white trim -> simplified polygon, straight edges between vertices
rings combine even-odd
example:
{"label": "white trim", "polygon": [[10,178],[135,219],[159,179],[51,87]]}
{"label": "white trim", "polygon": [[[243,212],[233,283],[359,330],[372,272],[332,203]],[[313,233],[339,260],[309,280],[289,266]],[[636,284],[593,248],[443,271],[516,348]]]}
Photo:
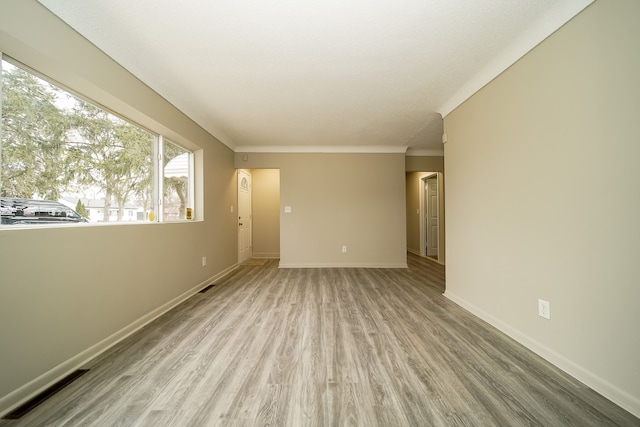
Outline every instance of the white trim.
{"label": "white trim", "polygon": [[557,2],[552,6],[547,14],[521,36],[517,38],[490,62],[476,73],[465,83],[442,105],[436,111],[441,114],[443,118],[512,65],[592,3],[595,0],[576,0],[570,1]]}
{"label": "white trim", "polygon": [[273,259],[277,259],[280,258],[280,253],[276,253],[264,252],[266,253],[253,252],[252,257],[255,258]]}
{"label": "white trim", "polygon": [[240,146],[235,149],[235,153],[323,153],[405,153],[408,147],[386,146]]}
{"label": "white trim", "polygon": [[0,398],[0,418],[36,396],[51,386],[123,340],[197,293],[211,283],[227,275],[239,267],[235,264],[197,285],[145,315],[106,338],[83,351],[8,394]]}
{"label": "white trim", "polygon": [[520,331],[503,322],[457,295],[447,290],[443,295],[447,298],[463,308],[496,328],[526,347],[552,364],[575,378],[613,402],[636,416],[640,417],[640,400],[583,367],[570,360]]}
{"label": "white trim", "polygon": [[323,263],[306,264],[284,263],[280,262],[278,267],[283,269],[288,268],[408,268],[407,263],[394,263],[390,264],[368,263],[355,263],[345,264]]}

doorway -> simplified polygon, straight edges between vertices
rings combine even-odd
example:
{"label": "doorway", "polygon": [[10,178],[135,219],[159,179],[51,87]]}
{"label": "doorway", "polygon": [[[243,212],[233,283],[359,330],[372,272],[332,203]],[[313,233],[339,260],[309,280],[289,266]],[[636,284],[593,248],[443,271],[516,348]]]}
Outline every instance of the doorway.
{"label": "doorway", "polygon": [[440,172],[426,172],[420,179],[420,255],[435,260],[444,265],[444,238],[443,221],[444,217],[443,198],[443,174]]}
{"label": "doorway", "polygon": [[425,184],[423,188],[425,192],[424,197],[425,204],[424,209],[426,214],[425,217],[425,236],[426,256],[436,258],[437,260],[439,243],[438,241],[439,229],[438,200],[438,185],[437,174],[424,179]]}
{"label": "doorway", "polygon": [[280,169],[266,169],[258,168],[256,169],[237,169],[237,199],[238,207],[237,211],[238,227],[238,264],[252,260],[278,259],[280,255]]}
{"label": "doorway", "polygon": [[237,173],[238,197],[238,263],[242,263],[248,260],[252,257],[252,224],[251,191],[251,174],[246,170],[239,169]]}

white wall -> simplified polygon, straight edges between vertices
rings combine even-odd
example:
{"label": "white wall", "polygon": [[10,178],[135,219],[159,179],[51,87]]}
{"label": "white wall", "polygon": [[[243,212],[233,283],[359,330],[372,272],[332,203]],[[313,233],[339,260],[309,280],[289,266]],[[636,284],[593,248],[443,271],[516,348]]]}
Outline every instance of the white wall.
{"label": "white wall", "polygon": [[[237,238],[235,213],[230,213],[229,206],[236,204],[236,180],[231,151],[34,1],[2,2],[0,17],[0,51],[152,130],[163,133],[176,142],[196,150],[197,182],[195,190],[199,197],[196,207],[197,222],[168,224],[80,225],[72,228],[0,229],[0,415],[81,364],[113,342],[234,267],[237,262]],[[207,267],[201,267],[201,256],[208,256]]]}
{"label": "white wall", "polygon": [[[588,8],[445,118],[445,131],[448,135],[445,153],[447,260],[447,296],[506,332],[629,411],[640,416],[640,278],[638,241],[640,237],[640,118],[640,54],[638,50],[640,2],[633,0],[599,0]],[[545,320],[536,314],[538,297],[551,303],[551,320]]]}

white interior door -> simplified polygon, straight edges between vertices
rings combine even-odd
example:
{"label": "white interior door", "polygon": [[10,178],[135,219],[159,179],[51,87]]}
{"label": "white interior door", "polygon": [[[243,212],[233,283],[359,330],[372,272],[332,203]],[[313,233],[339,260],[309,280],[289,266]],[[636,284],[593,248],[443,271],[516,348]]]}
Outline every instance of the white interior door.
{"label": "white interior door", "polygon": [[438,200],[438,181],[436,177],[426,179],[427,185],[426,193],[427,195],[427,214],[426,218],[427,240],[427,256],[438,256],[439,226],[438,215],[439,211]]}
{"label": "white interior door", "polygon": [[252,240],[251,195],[251,175],[248,171],[242,170],[238,170],[238,249],[239,253],[237,262],[242,263],[252,257]]}

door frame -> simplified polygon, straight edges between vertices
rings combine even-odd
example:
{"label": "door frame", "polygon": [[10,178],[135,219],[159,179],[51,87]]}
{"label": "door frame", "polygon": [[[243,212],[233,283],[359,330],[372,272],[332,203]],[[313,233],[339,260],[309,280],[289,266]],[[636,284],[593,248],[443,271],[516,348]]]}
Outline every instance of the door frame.
{"label": "door frame", "polygon": [[426,189],[427,179],[435,177],[437,181],[438,190],[438,194],[437,198],[438,202],[438,210],[437,214],[438,220],[438,234],[437,238],[438,242],[438,250],[437,261],[442,264],[444,264],[444,238],[443,221],[444,217],[443,200],[443,174],[440,172],[424,172],[419,179],[421,184],[420,189],[419,215],[420,219],[419,227],[420,233],[420,256],[427,257],[426,248],[427,236],[427,232],[425,224],[427,213],[427,205]]}
{"label": "door frame", "polygon": [[[237,213],[238,217],[237,226],[238,224],[237,233],[237,238],[238,246],[237,250],[238,256],[238,263],[244,262],[252,257],[252,241],[253,237],[252,220],[252,176],[250,171],[245,169],[237,169]],[[241,258],[242,248],[240,241],[241,234],[240,223],[240,214],[242,210],[240,206],[241,200],[240,194],[241,178],[240,180],[241,173],[247,174],[249,178],[248,192],[249,194],[249,211],[248,218],[249,224],[248,228],[250,237],[249,252],[249,256],[244,259]]]}

